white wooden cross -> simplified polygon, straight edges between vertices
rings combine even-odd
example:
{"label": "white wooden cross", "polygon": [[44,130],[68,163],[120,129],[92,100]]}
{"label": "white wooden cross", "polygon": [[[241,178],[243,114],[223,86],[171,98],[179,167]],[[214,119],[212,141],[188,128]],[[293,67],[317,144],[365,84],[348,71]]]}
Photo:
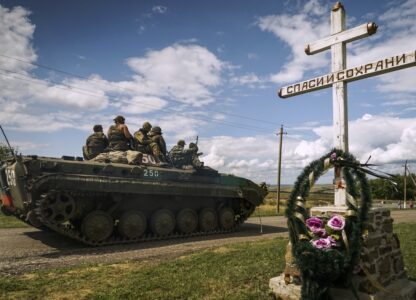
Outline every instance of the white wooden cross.
{"label": "white wooden cross", "polygon": [[[351,29],[346,30],[345,10],[341,3],[337,2],[332,9],[331,14],[331,35],[318,41],[312,42],[305,47],[306,54],[310,55],[331,49],[331,73],[287,86],[281,88],[278,93],[281,98],[285,98],[321,89],[332,86],[333,100],[333,119],[334,129],[333,133],[334,147],[348,152],[348,121],[347,82],[349,82],[398,70],[416,65],[416,50],[409,53],[405,53],[386,58],[381,60],[352,68],[346,69],[346,43],[354,41],[375,34],[377,30],[377,25],[372,22],[361,25]],[[335,191],[334,202],[335,206],[346,206],[346,194],[345,183],[340,169],[335,169]]]}

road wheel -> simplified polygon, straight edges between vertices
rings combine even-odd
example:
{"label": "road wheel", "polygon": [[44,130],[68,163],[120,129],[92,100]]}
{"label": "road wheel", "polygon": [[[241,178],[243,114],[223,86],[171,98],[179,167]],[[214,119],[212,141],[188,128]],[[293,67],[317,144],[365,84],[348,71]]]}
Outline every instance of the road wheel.
{"label": "road wheel", "polygon": [[197,213],[192,209],[186,208],[180,211],[177,215],[177,226],[178,230],[182,233],[188,234],[194,232],[196,229],[198,225],[198,217]]}
{"label": "road wheel", "polygon": [[235,214],[233,210],[229,207],[224,207],[220,210],[219,215],[219,224],[222,229],[227,230],[231,230],[235,225]]}
{"label": "road wheel", "polygon": [[153,214],[151,218],[151,222],[150,226],[152,231],[155,235],[162,236],[166,236],[168,235],[174,230],[175,226],[175,217],[173,213],[169,210],[167,209],[161,209],[159,210],[158,210]]}
{"label": "road wheel", "polygon": [[205,208],[200,211],[199,216],[199,225],[201,230],[205,232],[208,232],[213,231],[218,228],[218,223],[217,214],[214,209],[210,208]]}
{"label": "road wheel", "polygon": [[147,221],[145,216],[142,212],[138,211],[128,211],[123,214],[120,219],[117,228],[119,233],[124,237],[131,239],[137,238],[141,236],[145,233],[147,226]]}
{"label": "road wheel", "polygon": [[44,217],[50,221],[56,223],[62,223],[70,219],[74,215],[75,211],[75,201],[73,197],[68,194],[64,192],[52,192],[54,193],[49,193],[43,196],[45,198],[41,205],[41,212]]}
{"label": "road wheel", "polygon": [[111,236],[113,229],[114,222],[112,217],[108,213],[104,211],[97,210],[88,214],[83,220],[81,226],[81,231],[88,239],[92,241],[99,242],[104,240]]}

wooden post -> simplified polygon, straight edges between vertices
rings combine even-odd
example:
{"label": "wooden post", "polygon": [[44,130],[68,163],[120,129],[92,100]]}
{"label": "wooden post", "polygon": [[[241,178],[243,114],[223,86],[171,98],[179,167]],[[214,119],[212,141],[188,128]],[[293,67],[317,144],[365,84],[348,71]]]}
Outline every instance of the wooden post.
{"label": "wooden post", "polygon": [[404,198],[403,209],[406,209],[407,207],[407,160],[405,161],[404,172],[404,179],[403,183],[404,185]]}
{"label": "wooden post", "polygon": [[[348,150],[348,123],[347,90],[347,84],[343,81],[333,84],[332,88],[333,94],[333,120],[334,128],[333,133],[334,147],[347,152]],[[342,42],[331,45],[331,54],[332,58],[331,69],[332,73],[346,69],[346,44]],[[331,12],[331,35],[334,35],[345,30],[346,24],[344,8],[340,2],[337,2],[334,6]],[[346,187],[341,168],[336,168],[334,181],[335,185],[334,198],[334,206],[346,206]]]}
{"label": "wooden post", "polygon": [[278,166],[277,187],[277,192],[276,190],[277,196],[276,194],[277,200],[277,213],[280,213],[280,190],[281,172],[281,166],[282,150],[283,132],[283,125],[281,125],[280,132],[276,135],[280,135],[279,151]]}

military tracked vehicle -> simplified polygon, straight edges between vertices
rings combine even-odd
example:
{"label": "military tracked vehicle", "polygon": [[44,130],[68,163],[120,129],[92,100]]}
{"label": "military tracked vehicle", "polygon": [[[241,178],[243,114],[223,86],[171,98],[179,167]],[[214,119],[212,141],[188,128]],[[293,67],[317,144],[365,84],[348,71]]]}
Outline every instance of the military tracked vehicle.
{"label": "military tracked vehicle", "polygon": [[1,201],[3,213],[17,217],[37,228],[47,228],[86,244],[93,246],[128,243],[142,241],[230,232],[243,223],[263,200],[267,192],[266,188],[258,185],[247,179],[221,173],[208,167],[197,169],[164,168],[153,165],[151,157],[143,157],[143,165],[134,165],[85,161],[81,158],[69,157],[55,158],[32,156],[17,156],[2,162],[0,169]]}

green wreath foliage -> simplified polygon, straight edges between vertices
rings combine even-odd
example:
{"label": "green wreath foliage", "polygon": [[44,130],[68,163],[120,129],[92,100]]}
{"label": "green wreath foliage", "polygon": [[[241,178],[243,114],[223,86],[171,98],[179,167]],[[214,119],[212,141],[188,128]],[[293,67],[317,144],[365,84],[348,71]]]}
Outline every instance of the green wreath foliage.
{"label": "green wreath foliage", "polygon": [[[359,262],[362,245],[362,235],[365,225],[368,220],[368,213],[372,203],[371,190],[365,174],[360,168],[360,163],[350,154],[338,149],[334,149],[325,155],[307,165],[297,179],[288,200],[288,205],[285,213],[288,220],[289,235],[292,245],[293,257],[301,273],[302,283],[302,300],[328,299],[327,289],[332,286],[351,286],[351,279],[354,268]],[[345,217],[345,230],[347,238],[347,245],[343,244],[342,248],[325,250],[315,248],[310,241],[310,234],[304,222],[310,217],[304,205],[312,186],[327,169],[335,166],[342,167],[347,192],[351,197],[347,204],[349,214]]]}

